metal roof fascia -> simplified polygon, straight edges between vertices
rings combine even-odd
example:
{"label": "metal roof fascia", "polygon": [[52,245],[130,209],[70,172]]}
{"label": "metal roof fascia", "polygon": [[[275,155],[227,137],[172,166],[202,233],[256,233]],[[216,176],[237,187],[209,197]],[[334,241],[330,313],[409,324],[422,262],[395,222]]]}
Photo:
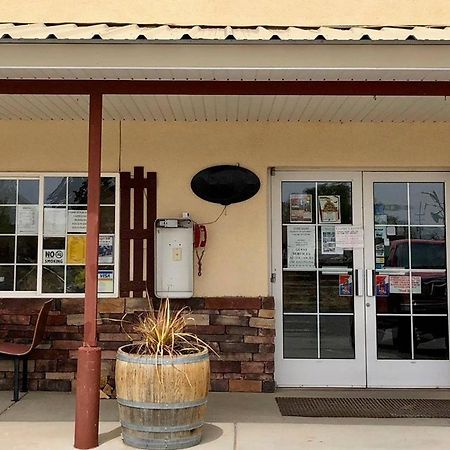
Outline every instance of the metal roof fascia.
{"label": "metal roof fascia", "polygon": [[101,42],[101,56],[97,43],[70,44],[70,48],[60,41],[49,45],[42,42],[38,43],[6,44],[0,45],[0,68],[16,69],[103,69],[107,70],[122,69],[211,69],[266,69],[345,70],[411,70],[446,69],[450,68],[450,53],[447,48],[440,45],[432,46],[426,45],[402,46],[394,45],[372,46],[366,47],[342,45],[327,46],[284,44],[282,52],[278,46],[247,45],[231,46],[227,44],[194,45],[174,44],[168,47],[160,43],[147,46],[131,46],[124,44]]}

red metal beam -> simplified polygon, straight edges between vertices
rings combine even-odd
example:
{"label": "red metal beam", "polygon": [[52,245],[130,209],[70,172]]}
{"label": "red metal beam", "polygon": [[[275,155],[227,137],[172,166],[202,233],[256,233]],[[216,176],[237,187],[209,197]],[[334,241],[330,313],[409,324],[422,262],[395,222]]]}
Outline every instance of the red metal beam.
{"label": "red metal beam", "polygon": [[141,95],[327,95],[362,96],[450,96],[450,82],[444,81],[209,81],[135,80],[22,80],[0,79],[0,94],[74,95],[109,94],[124,95],[128,94]]}
{"label": "red metal beam", "polygon": [[98,446],[99,404],[101,350],[97,345],[97,304],[98,296],[97,292],[98,276],[98,244],[100,204],[101,158],[102,114],[102,96],[94,93],[90,97],[89,116],[89,146],[88,171],[87,237],[86,242],[87,250],[86,261],[84,319],[84,341],[78,352],[76,400],[75,437],[74,446],[79,449],[90,449]]}

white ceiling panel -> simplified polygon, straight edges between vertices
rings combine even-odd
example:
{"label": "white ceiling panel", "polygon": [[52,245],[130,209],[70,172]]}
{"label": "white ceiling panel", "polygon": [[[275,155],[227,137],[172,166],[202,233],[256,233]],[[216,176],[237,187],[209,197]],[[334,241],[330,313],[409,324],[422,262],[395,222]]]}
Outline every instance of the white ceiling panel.
{"label": "white ceiling panel", "polygon": [[[450,101],[443,97],[391,97],[347,96],[153,96],[107,95],[104,99],[104,120],[179,122],[357,122],[450,122]],[[0,95],[0,120],[87,120],[89,106],[87,96]]]}

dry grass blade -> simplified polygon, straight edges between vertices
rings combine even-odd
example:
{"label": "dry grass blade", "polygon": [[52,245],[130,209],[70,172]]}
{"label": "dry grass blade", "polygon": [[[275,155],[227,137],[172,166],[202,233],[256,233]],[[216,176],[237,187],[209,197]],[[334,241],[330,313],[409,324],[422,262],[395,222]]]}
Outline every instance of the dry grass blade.
{"label": "dry grass blade", "polygon": [[156,312],[150,303],[150,311],[146,314],[139,317],[139,322],[134,328],[134,332],[142,336],[142,341],[137,344],[134,350],[140,354],[152,355],[156,358],[171,357],[196,353],[200,352],[207,348],[213,352],[216,353],[209,345],[192,333],[184,331],[188,325],[188,319],[189,309],[186,307],[174,312],[170,309],[170,299],[166,299],[161,302]]}

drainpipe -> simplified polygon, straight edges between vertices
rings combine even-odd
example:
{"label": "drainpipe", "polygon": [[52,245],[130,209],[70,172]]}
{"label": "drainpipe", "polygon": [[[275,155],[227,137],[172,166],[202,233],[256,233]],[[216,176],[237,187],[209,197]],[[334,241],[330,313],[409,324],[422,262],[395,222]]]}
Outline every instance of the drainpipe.
{"label": "drainpipe", "polygon": [[91,94],[89,105],[89,141],[88,176],[87,234],[86,247],[84,321],[84,335],[83,346],[78,349],[76,392],[75,434],[74,445],[76,449],[90,449],[98,446],[100,372],[101,364],[101,350],[97,343],[97,304],[98,296],[97,292],[98,272],[98,245],[100,206],[101,147],[102,129],[102,94]]}

